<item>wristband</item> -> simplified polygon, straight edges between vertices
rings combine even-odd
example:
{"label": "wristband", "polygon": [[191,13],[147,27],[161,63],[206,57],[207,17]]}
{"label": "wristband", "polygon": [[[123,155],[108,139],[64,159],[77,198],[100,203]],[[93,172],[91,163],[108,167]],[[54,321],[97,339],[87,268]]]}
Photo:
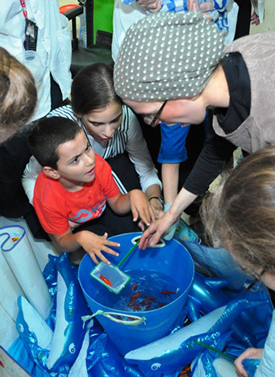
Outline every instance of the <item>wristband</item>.
{"label": "wristband", "polygon": [[159,200],[160,204],[161,202],[162,207],[164,207],[164,199],[162,197],[154,196],[149,198],[149,202],[153,199],[155,199]]}

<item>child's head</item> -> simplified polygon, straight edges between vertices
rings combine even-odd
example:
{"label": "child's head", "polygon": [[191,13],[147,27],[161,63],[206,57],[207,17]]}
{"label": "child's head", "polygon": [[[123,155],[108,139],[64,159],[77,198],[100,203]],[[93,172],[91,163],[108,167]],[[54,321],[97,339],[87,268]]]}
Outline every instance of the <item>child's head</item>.
{"label": "child's head", "polygon": [[113,69],[108,65],[104,63],[95,63],[80,70],[76,75],[73,80],[71,91],[71,100],[73,111],[81,116],[86,115],[94,111],[103,109],[108,105],[114,102],[121,104],[122,103],[120,99],[114,91],[113,76]]}
{"label": "child's head", "polygon": [[122,104],[121,100],[116,94],[114,90],[113,77],[113,71],[111,67],[103,63],[97,63],[86,67],[79,71],[75,77],[72,84],[71,97],[72,108],[74,112],[82,121],[88,133],[94,137],[97,141],[102,142],[107,141],[113,137],[114,133],[121,124],[122,112]]}
{"label": "child's head", "polygon": [[50,117],[42,120],[35,126],[29,138],[29,143],[31,152],[42,166],[49,166],[53,168],[53,169],[57,169],[57,163],[59,159],[58,151],[58,147],[62,144],[75,139],[76,135],[81,132],[81,128],[77,124],[71,120],[65,118],[57,117]]}
{"label": "child's head", "polygon": [[33,130],[29,138],[30,150],[34,156],[43,167],[44,173],[54,179],[59,179],[61,184],[64,181],[78,184],[92,181],[94,177],[95,155],[82,129],[74,121],[64,118],[53,117],[46,118],[39,122],[37,126]]}
{"label": "child's head", "polygon": [[4,48],[0,47],[0,142],[4,141],[27,124],[35,109],[37,98],[37,94],[35,82],[29,70],[21,63],[6,51]]}
{"label": "child's head", "polygon": [[275,147],[271,147],[255,152],[242,161],[233,171],[216,193],[205,200],[202,206],[202,217],[207,232],[214,241],[218,242],[225,247],[240,264],[244,268],[256,275],[261,273],[264,269],[275,276],[275,254],[274,250],[275,238]]}

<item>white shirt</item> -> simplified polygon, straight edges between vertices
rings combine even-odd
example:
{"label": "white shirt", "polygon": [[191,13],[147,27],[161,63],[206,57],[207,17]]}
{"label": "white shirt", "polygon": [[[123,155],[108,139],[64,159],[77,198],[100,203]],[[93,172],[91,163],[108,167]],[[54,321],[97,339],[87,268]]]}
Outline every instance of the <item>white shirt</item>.
{"label": "white shirt", "polygon": [[[36,23],[38,29],[37,52],[41,61],[41,70],[44,70],[41,82],[37,85],[38,93],[38,102],[34,117],[31,120],[38,119],[46,115],[51,110],[50,85],[50,73],[61,89],[63,99],[67,99],[71,86],[71,75],[70,70],[72,49],[71,51],[71,41],[69,23],[66,17],[59,13],[59,6],[57,0],[25,0],[28,19]],[[16,57],[24,52],[24,48],[23,43],[25,39],[25,18],[23,14],[23,10],[19,0],[8,0],[6,1],[1,1],[0,26],[0,46],[4,47],[11,54]],[[25,65],[31,70],[31,66]]]}
{"label": "white shirt", "polygon": [[124,39],[125,35],[127,31],[130,26],[146,16],[147,14],[145,9],[135,2],[130,5],[131,6],[124,4],[122,0],[115,0],[113,15],[113,26],[112,49],[112,57],[114,61],[116,61],[117,55],[120,47]]}

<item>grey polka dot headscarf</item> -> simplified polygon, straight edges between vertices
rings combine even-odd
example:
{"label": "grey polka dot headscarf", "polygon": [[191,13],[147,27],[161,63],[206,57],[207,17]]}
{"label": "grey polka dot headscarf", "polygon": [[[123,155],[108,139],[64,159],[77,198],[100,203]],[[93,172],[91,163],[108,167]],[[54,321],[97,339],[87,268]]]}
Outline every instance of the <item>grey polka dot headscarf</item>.
{"label": "grey polka dot headscarf", "polygon": [[118,55],[114,70],[114,79],[115,91],[121,98],[139,102],[145,102],[181,98],[192,98],[203,90],[210,78],[212,73],[222,56],[224,44],[223,38],[216,26],[208,21],[201,13],[190,12],[188,13],[160,13],[146,17],[131,26],[128,30]]}

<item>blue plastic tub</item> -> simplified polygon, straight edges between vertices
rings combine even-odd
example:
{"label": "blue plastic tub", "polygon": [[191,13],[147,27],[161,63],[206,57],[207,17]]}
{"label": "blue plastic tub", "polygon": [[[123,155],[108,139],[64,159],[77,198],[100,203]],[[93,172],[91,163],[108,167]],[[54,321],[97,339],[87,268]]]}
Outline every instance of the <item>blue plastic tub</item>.
{"label": "blue plastic tub", "polygon": [[[136,269],[158,272],[172,278],[178,285],[180,289],[178,297],[173,301],[167,305],[157,309],[149,311],[137,312],[119,311],[112,308],[112,303],[118,297],[89,275],[95,265],[91,258],[87,255],[82,259],[79,269],[79,280],[86,299],[91,309],[94,313],[101,309],[104,312],[115,312],[118,316],[131,317],[131,315],[145,318],[145,321],[136,326],[130,326],[116,322],[102,315],[97,316],[98,320],[119,352],[124,355],[131,350],[135,349],[167,335],[180,314],[185,303],[194,278],[194,266],[193,261],[189,253],[181,243],[173,239],[164,243],[163,247],[156,247],[143,250],[136,249],[128,259],[122,264],[121,269],[131,275],[131,270],[138,270]],[[129,233],[112,237],[109,239],[120,243],[121,248],[113,248],[120,253],[120,257],[114,257],[107,255],[109,260],[116,265],[130,249],[138,236],[142,233]]]}

